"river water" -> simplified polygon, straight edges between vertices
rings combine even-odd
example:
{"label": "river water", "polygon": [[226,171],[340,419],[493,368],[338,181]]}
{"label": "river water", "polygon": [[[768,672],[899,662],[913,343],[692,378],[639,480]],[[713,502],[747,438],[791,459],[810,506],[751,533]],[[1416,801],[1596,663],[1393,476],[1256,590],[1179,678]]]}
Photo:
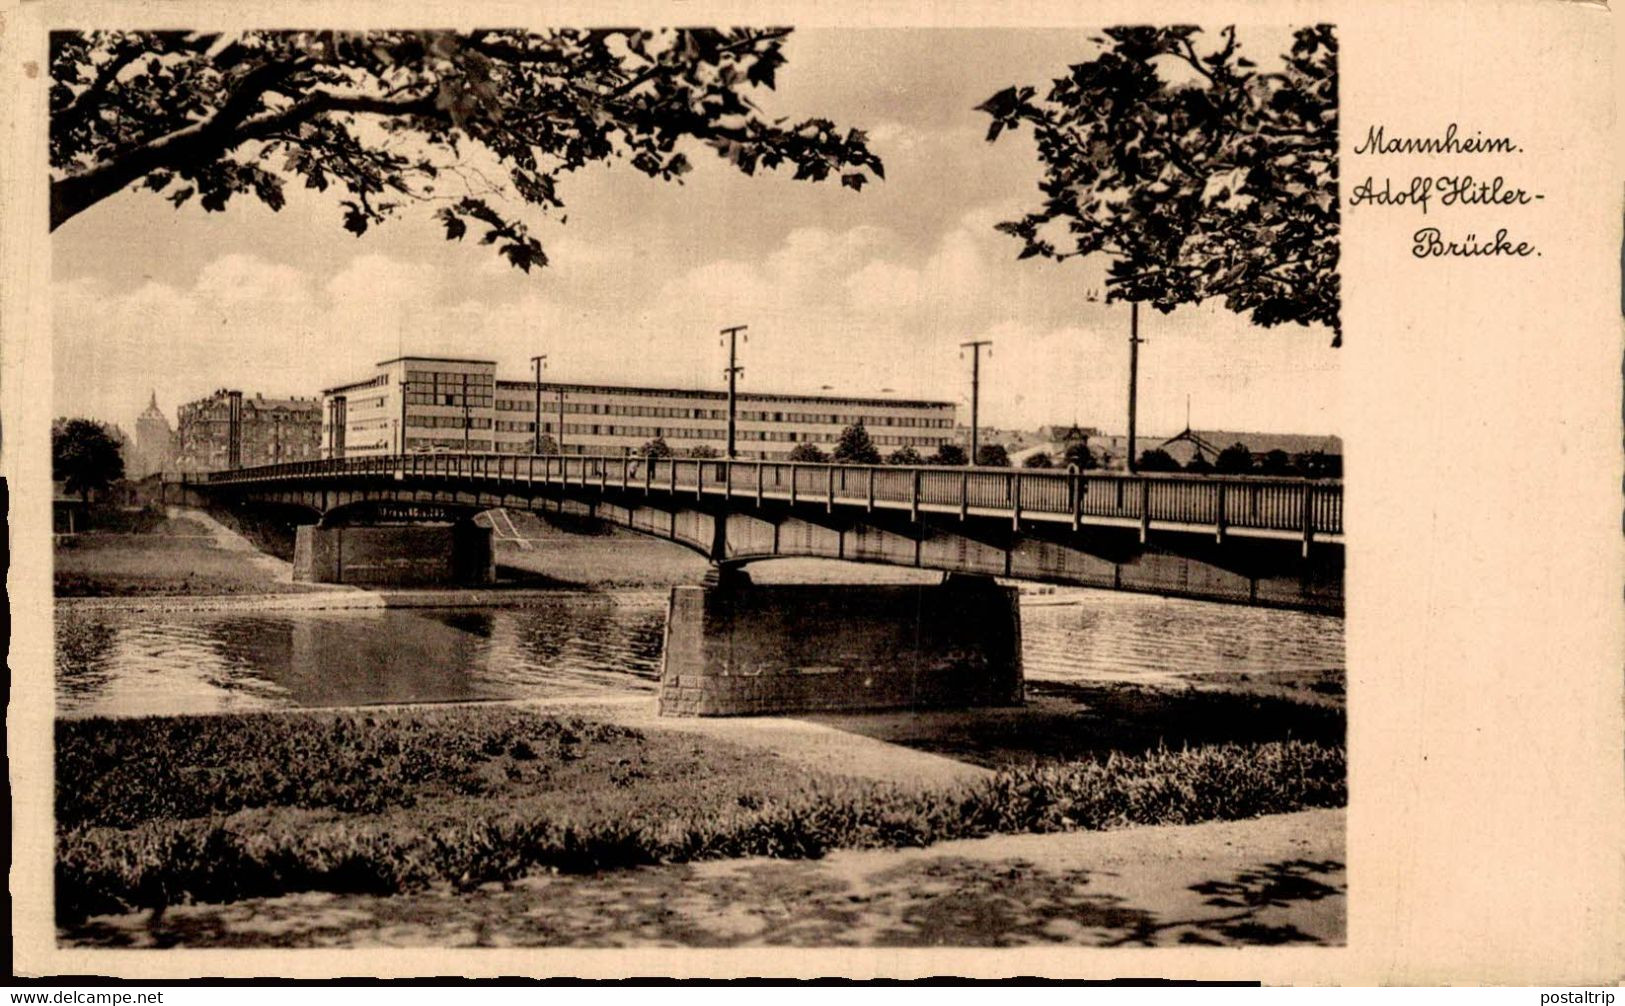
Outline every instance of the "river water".
{"label": "river water", "polygon": [[[124,612],[60,605],[56,614],[57,712],[66,716],[192,713],[403,702],[583,697],[654,692],[658,682],[665,599],[660,591],[560,595],[519,607],[251,612]],[[1236,675],[1340,676],[1344,658],[1342,620],[1336,617],[1079,589],[1022,604],[1024,669],[1029,680],[1178,684]]]}

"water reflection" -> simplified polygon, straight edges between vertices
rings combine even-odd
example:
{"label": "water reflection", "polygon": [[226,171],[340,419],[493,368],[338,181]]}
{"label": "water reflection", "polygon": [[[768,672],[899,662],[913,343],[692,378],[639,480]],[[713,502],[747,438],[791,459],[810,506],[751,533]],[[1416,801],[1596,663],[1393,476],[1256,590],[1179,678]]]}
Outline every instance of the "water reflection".
{"label": "water reflection", "polygon": [[[381,610],[255,613],[111,613],[62,608],[58,611],[56,660],[58,711],[68,715],[203,712],[289,707],[495,698],[588,696],[652,691],[657,685],[665,602],[656,594],[559,597],[526,608]],[[1178,682],[1225,674],[1294,674],[1341,669],[1343,662],[1342,621],[1331,617],[1083,590],[1078,604],[1023,606],[1024,670],[1032,680]]]}
{"label": "water reflection", "polygon": [[1131,681],[1146,684],[1181,684],[1206,677],[1234,674],[1308,676],[1321,672],[1340,672],[1344,666],[1343,620],[1333,616],[1089,590],[1078,604],[1024,606],[1022,611],[1024,671],[1029,679]]}

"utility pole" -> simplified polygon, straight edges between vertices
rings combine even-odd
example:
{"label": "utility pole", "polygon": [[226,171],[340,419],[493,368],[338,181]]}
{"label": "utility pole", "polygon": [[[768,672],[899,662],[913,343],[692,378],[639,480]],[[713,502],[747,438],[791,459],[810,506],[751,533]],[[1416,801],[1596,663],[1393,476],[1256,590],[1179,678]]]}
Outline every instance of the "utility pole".
{"label": "utility pole", "polygon": [[557,390],[558,434],[556,439],[560,455],[565,454],[565,442],[564,438],[565,426],[565,394],[564,389],[561,385]]}
{"label": "utility pole", "polygon": [[463,408],[464,454],[471,453],[470,444],[470,423],[471,425],[468,374],[464,373],[461,378],[461,395]]}
{"label": "utility pole", "polygon": [[1138,335],[1138,302],[1134,300],[1131,304],[1131,332],[1129,340],[1130,352],[1128,397],[1127,466],[1128,473],[1133,474],[1137,472],[1136,439],[1138,349],[1143,340]]}
{"label": "utility pole", "polygon": [[[737,364],[737,348],[740,335],[748,329],[748,325],[738,325],[722,329],[721,334],[727,339],[729,347],[729,364],[725,371],[728,380],[727,409],[726,457],[731,460],[736,457],[736,425],[737,409],[736,386],[737,380],[743,371],[743,367]],[[745,339],[748,343],[748,334]]]}
{"label": "utility pole", "polygon": [[411,383],[407,376],[407,371],[404,362],[401,371],[402,377],[400,383],[401,411],[400,409],[401,452],[404,456],[409,433],[408,428],[408,401]]}
{"label": "utility pole", "polygon": [[964,348],[970,348],[972,352],[973,367],[972,378],[971,448],[969,462],[973,466],[978,463],[977,458],[979,439],[979,370],[981,350],[987,346],[991,355],[991,340],[975,340],[960,344],[962,359]]}
{"label": "utility pole", "polygon": [[541,386],[541,372],[547,358],[546,354],[531,357],[534,370],[535,394],[535,405],[533,435],[533,454],[541,454],[542,419],[541,402],[542,393]]}

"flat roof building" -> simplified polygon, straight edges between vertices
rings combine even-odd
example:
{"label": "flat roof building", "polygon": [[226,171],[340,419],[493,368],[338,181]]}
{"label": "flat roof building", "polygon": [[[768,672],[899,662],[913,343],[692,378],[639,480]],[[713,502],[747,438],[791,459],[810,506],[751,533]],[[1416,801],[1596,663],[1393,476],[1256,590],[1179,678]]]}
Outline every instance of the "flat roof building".
{"label": "flat roof building", "polygon": [[[323,391],[323,457],[337,457],[425,451],[528,453],[535,451],[615,455],[633,452],[659,438],[678,454],[710,450],[721,456],[726,450],[727,400],[726,391],[581,383],[496,380],[495,361],[429,357],[403,357],[379,363],[373,376]],[[955,439],[955,403],[887,398],[742,392],[737,395],[736,448],[739,458],[782,459],[803,442],[829,452],[847,426],[861,422],[883,454],[907,446],[926,456]]]}

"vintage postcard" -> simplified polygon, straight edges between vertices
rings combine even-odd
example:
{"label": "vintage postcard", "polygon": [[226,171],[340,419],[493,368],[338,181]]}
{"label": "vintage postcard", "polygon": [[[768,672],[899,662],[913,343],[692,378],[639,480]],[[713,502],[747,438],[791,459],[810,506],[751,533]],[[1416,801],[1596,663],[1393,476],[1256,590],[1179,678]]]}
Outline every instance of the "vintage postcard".
{"label": "vintage postcard", "polygon": [[22,3],[4,13],[4,470],[10,501],[14,952],[19,975],[242,976],[1173,977],[1297,983],[1615,983],[1622,957],[1620,226],[1612,12],[1601,5],[1532,1],[1478,6],[1313,4],[482,5]]}

